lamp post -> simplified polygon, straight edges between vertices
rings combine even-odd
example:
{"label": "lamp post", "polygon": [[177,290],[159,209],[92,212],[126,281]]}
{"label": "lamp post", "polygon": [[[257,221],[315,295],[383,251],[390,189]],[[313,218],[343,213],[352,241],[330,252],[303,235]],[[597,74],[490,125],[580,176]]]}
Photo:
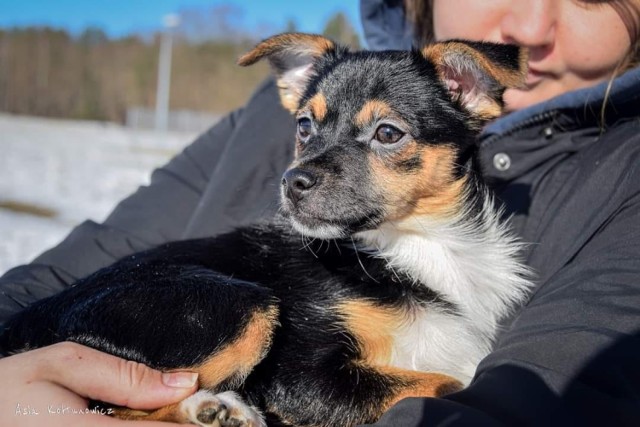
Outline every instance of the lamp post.
{"label": "lamp post", "polygon": [[162,131],[168,130],[169,108],[170,79],[171,77],[171,62],[173,38],[173,30],[180,24],[180,17],[176,14],[170,14],[165,16],[163,20],[165,28],[161,38],[159,58],[157,87],[156,98],[155,121],[155,129]]}

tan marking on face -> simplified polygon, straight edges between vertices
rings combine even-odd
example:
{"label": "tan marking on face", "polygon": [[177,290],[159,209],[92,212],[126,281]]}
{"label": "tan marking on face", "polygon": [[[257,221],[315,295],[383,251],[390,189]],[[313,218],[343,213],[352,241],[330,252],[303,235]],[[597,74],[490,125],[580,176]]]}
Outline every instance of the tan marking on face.
{"label": "tan marking on face", "polygon": [[420,144],[415,143],[409,143],[404,146],[402,150],[398,151],[393,157],[391,161],[396,164],[400,164],[403,162],[408,161],[413,158],[421,155],[421,151],[419,145]]}
{"label": "tan marking on face", "polygon": [[362,126],[372,122],[380,118],[389,116],[393,114],[391,107],[386,102],[379,100],[368,100],[356,115],[354,121],[358,126]]}
{"label": "tan marking on face", "polygon": [[308,101],[307,105],[316,120],[320,122],[323,120],[327,113],[327,108],[326,99],[321,92],[317,93]]}
{"label": "tan marking on face", "polygon": [[[444,145],[432,146],[411,141],[405,145],[404,149],[388,158],[384,158],[372,153],[370,157],[370,166],[373,176],[374,184],[384,198],[384,206],[387,220],[398,221],[414,215],[426,215],[434,217],[447,216],[455,213],[463,195],[465,179],[457,179],[454,175],[454,161],[457,153],[452,146]],[[408,172],[393,166],[416,155],[420,157],[421,167],[416,171]]]}
{"label": "tan marking on face", "polygon": [[458,207],[462,200],[467,179],[461,178],[445,186],[439,193],[429,197],[424,197],[417,201],[414,209],[410,212],[409,216],[450,216],[459,210]]}
{"label": "tan marking on face", "polygon": [[392,355],[393,339],[393,332],[400,327],[404,317],[400,310],[387,307],[378,306],[368,301],[356,300],[341,303],[338,307],[338,311],[342,316],[348,331],[355,336],[361,356],[360,362],[369,365],[381,365],[389,363]]}

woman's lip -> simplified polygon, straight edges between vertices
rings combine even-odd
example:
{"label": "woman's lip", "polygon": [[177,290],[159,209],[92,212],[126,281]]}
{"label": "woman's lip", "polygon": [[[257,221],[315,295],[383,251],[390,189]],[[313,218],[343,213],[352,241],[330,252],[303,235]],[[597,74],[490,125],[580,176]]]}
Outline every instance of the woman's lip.
{"label": "woman's lip", "polygon": [[525,82],[526,86],[529,88],[538,84],[543,80],[550,77],[551,75],[550,73],[541,71],[530,67],[527,74]]}

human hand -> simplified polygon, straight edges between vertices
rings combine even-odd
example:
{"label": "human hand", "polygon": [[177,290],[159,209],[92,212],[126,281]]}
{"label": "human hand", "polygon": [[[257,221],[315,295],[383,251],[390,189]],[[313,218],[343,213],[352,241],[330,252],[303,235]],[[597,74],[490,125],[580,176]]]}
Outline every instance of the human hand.
{"label": "human hand", "polygon": [[59,426],[70,427],[90,425],[104,427],[126,426],[145,427],[165,427],[176,425],[163,422],[139,422],[125,421],[106,416],[106,409],[100,414],[87,411],[89,398],[139,410],[153,409],[183,400],[197,390],[197,375],[193,373],[161,373],[142,364],[121,359],[75,343],[65,342],[0,359],[0,426]]}

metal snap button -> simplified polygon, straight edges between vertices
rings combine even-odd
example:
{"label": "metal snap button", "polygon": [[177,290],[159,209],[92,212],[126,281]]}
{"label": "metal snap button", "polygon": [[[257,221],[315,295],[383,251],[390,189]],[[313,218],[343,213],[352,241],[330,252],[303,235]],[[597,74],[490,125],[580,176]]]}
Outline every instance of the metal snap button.
{"label": "metal snap button", "polygon": [[495,168],[499,171],[505,171],[509,169],[511,165],[511,160],[510,156],[505,153],[498,153],[494,155],[493,160],[493,164]]}

